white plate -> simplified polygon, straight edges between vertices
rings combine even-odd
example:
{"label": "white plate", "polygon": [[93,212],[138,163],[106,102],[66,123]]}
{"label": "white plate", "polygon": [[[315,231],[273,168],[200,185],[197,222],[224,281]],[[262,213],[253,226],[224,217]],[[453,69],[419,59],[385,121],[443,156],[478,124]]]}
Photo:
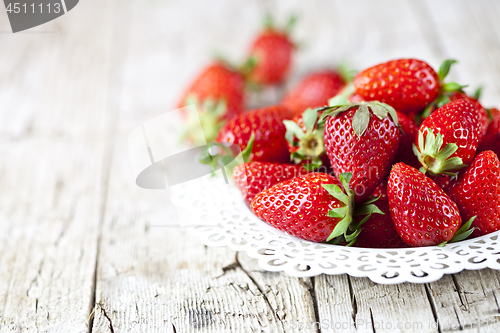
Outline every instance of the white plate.
{"label": "white plate", "polygon": [[191,228],[192,232],[207,246],[227,246],[237,251],[244,251],[250,256],[257,259],[260,267],[268,271],[282,271],[294,277],[308,277],[324,274],[347,274],[358,277],[367,277],[376,283],[385,284],[393,284],[406,282],[419,283],[426,283],[438,280],[445,274],[457,273],[465,269],[470,270],[488,268],[500,270],[500,250],[499,239],[500,231],[480,237],[440,247],[433,246],[429,247],[394,249],[373,249],[339,246],[305,241],[277,230],[259,219],[253,214],[234,185],[226,185],[221,177],[204,177],[192,182],[176,186],[172,191],[171,199],[174,204],[189,209],[201,223]]}

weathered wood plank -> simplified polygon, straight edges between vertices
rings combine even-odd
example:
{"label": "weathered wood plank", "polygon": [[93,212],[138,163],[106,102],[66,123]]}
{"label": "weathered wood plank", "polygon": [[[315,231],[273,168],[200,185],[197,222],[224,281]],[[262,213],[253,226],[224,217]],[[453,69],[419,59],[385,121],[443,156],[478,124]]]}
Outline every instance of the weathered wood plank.
{"label": "weathered wood plank", "polygon": [[478,329],[482,332],[492,328],[493,324],[497,323],[499,318],[499,309],[497,299],[499,287],[498,280],[496,273],[488,269],[480,271],[467,271],[451,276],[447,276],[429,286],[430,292],[435,301],[435,305],[441,329],[445,331],[465,329]]}
{"label": "weathered wood plank", "polygon": [[417,331],[434,332],[438,331],[429,301],[427,297],[424,285],[406,283],[397,285],[382,285],[376,284],[367,279],[351,278],[353,291],[357,306],[356,322],[359,330],[362,332],[367,331],[386,332],[391,331],[412,332]]}
{"label": "weathered wood plank", "polygon": [[[275,1],[258,5],[250,4],[241,12],[239,4],[219,0],[199,12],[188,10],[200,6],[199,2],[126,3],[125,13],[114,3],[105,5],[101,19],[96,18],[96,6],[103,10],[103,5],[88,0],[80,3],[74,12],[44,27],[60,33],[33,37],[28,35],[0,35],[0,39],[9,51],[0,55],[0,60],[10,66],[0,66],[0,101],[8,112],[1,112],[0,141],[5,162],[0,162],[0,220],[5,231],[0,249],[0,308],[3,312],[2,330],[85,331],[92,294],[92,278],[101,210],[106,214],[100,251],[93,332],[146,331],[288,331],[287,318],[295,319],[311,330],[336,331],[336,324],[357,325],[359,331],[384,331],[383,323],[430,323],[437,314],[444,332],[458,322],[467,331],[478,331],[473,325],[475,318],[495,318],[498,311],[498,273],[490,270],[462,273],[428,286],[412,285],[388,286],[375,285],[366,279],[349,278],[345,276],[321,276],[314,279],[294,279],[278,273],[263,273],[250,258],[227,249],[206,248],[182,230],[150,227],[160,214],[164,198],[134,187],[128,164],[125,135],[140,122],[171,109],[186,82],[209,58],[202,56],[217,48],[232,58],[242,58],[248,40],[266,9],[276,12],[280,20],[299,8],[303,19],[296,32],[298,40],[306,41],[306,47],[297,60],[295,78],[313,67],[323,67],[347,59],[358,69],[392,58],[410,56],[426,59],[436,66],[444,56],[457,56],[462,62],[453,76],[464,82],[494,84],[498,81],[482,60],[495,68],[498,51],[498,28],[494,23],[498,4],[483,1],[469,10],[465,2],[442,3],[428,2],[423,11],[413,12],[413,2],[389,1],[317,2],[313,5]],[[106,203],[101,201],[111,156],[113,160]],[[486,105],[498,103],[498,89],[485,92]],[[114,137],[114,125],[119,136],[113,151],[101,145]],[[425,28],[427,6],[432,13],[435,30]],[[470,21],[471,12],[478,27],[469,31],[461,22]],[[279,90],[262,99],[268,101],[279,98]],[[81,17],[92,17],[100,23],[90,25]],[[120,121],[116,121],[115,110],[120,108]],[[214,33],[198,35],[208,27]],[[495,330],[490,326],[480,328],[481,332]],[[464,40],[474,46],[464,49]],[[112,20],[111,10],[120,12]],[[124,45],[129,37],[131,41],[129,49]],[[435,315],[428,300],[435,303]],[[228,25],[241,29],[236,33]]]}
{"label": "weathered wood plank", "polygon": [[[78,6],[72,14],[34,29],[31,33],[22,34],[0,33],[0,42],[4,51],[0,55],[0,103],[2,107],[0,126],[1,173],[0,192],[0,224],[1,228],[0,259],[0,331],[80,332],[88,332],[89,314],[93,306],[94,283],[97,243],[102,199],[105,151],[109,125],[107,109],[108,95],[107,85],[110,65],[111,35],[110,25],[112,12],[109,5],[88,1]],[[9,30],[5,15],[2,11],[0,28]],[[99,24],[89,25],[88,17],[93,17]],[[33,33],[33,31],[48,31],[53,33]]]}
{"label": "weathered wood plank", "polygon": [[2,144],[2,156],[7,159],[2,161],[3,179],[0,190],[2,238],[0,250],[0,304],[1,314],[0,325],[2,332],[19,331],[83,332],[87,330],[89,312],[91,308],[99,216],[102,165],[92,162],[103,157],[103,149],[96,144],[56,142],[45,138],[24,139],[16,144]]}
{"label": "weathered wood plank", "polygon": [[317,290],[313,279],[309,278],[297,278],[291,277],[283,273],[267,272],[262,270],[258,265],[256,260],[251,258],[243,252],[237,253],[237,260],[241,267],[249,276],[259,289],[266,297],[272,310],[276,315],[277,319],[282,322],[286,332],[290,332],[299,331],[307,328],[308,331],[313,332],[321,328],[316,317],[316,298],[315,291]]}
{"label": "weathered wood plank", "polygon": [[339,276],[331,275],[321,275],[314,278],[315,294],[317,302],[318,321],[320,326],[321,332],[352,331],[356,330],[355,318],[357,310],[357,306],[352,293],[352,289],[349,276],[344,274]]}

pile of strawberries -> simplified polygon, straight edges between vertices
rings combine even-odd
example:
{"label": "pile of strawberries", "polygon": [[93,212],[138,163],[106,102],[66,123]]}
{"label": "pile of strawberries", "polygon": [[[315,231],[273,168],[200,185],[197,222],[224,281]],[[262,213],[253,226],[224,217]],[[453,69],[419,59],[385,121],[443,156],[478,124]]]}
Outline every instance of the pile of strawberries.
{"label": "pile of strawberries", "polygon": [[399,59],[376,65],[358,73],[353,79],[332,70],[311,73],[288,92],[279,104],[244,112],[245,88],[249,83],[264,86],[283,82],[291,66],[294,48],[287,32],[268,26],[256,39],[250,49],[248,60],[239,69],[220,62],[207,67],[188,89],[179,106],[197,103],[206,139],[234,143],[247,153],[248,161],[233,168],[233,179],[253,212],[260,218],[274,227],[305,240],[362,247],[385,248],[440,245],[490,233],[500,229],[500,110],[483,108],[477,96],[469,96],[463,92],[464,86],[444,80],[454,61],[445,61],[437,72],[426,62],[414,59]]}

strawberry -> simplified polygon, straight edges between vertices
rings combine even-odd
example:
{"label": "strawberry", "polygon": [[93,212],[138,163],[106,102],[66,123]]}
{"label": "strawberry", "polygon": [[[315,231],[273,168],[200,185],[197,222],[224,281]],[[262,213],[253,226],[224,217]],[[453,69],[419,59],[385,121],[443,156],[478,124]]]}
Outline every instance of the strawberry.
{"label": "strawberry", "polygon": [[308,173],[308,172],[304,167],[296,165],[261,162],[251,162],[237,165],[233,170],[233,178],[237,187],[241,192],[244,198],[249,204],[256,195],[266,189],[276,184],[296,177]]}
{"label": "strawberry", "polygon": [[490,121],[487,132],[488,135],[500,132],[500,110],[499,110],[495,108],[492,108],[488,110]]}
{"label": "strawberry", "polygon": [[379,198],[380,196],[380,200],[387,200],[387,185],[385,181],[384,181],[380,183],[375,190],[371,195],[373,197]]}
{"label": "strawberry", "polygon": [[479,145],[478,151],[482,152],[483,151],[490,150],[494,152],[498,156],[500,156],[500,110],[493,108],[488,110],[489,116],[491,121],[488,127],[486,136],[482,140]]}
{"label": "strawberry", "polygon": [[423,246],[438,245],[452,240],[457,233],[455,240],[463,239],[468,236],[462,229],[457,234],[462,222],[457,205],[452,200],[436,183],[416,169],[403,163],[397,163],[391,170],[387,187],[390,211],[396,229],[401,238],[410,246]]}
{"label": "strawberry", "polygon": [[360,95],[354,94],[348,97],[348,101],[354,103],[358,103],[364,101],[364,100]]}
{"label": "strawberry", "polygon": [[471,162],[475,155],[479,141],[478,133],[477,129],[479,125],[479,114],[474,111],[476,107],[473,103],[464,99],[462,99],[446,104],[434,112],[421,124],[414,148],[414,153],[418,158],[422,166],[421,172],[429,172],[430,176],[441,175],[455,175],[452,172],[464,167]]}
{"label": "strawberry", "polygon": [[484,151],[476,156],[471,165],[460,174],[457,184],[449,191],[450,196],[456,203],[464,220],[467,220],[477,216],[471,225],[476,228],[472,235],[479,236],[500,230],[500,162],[496,154],[491,151]]}
{"label": "strawberry", "polygon": [[[323,173],[310,173],[277,184],[257,194],[251,203],[251,208],[258,217],[278,229],[300,238],[307,240],[318,242],[328,241],[341,236],[349,243],[355,240],[360,231],[358,227],[352,224],[352,218],[354,214],[353,191],[349,189],[350,174],[341,174],[338,179]],[[365,214],[381,213],[376,206],[367,203],[360,211]]]}
{"label": "strawberry", "polygon": [[328,99],[336,95],[343,86],[344,85],[344,81],[341,75],[335,71],[328,70],[324,71],[320,71],[309,74],[286,94],[281,103],[289,108],[297,115],[302,114],[306,109],[324,106],[328,104]]}
{"label": "strawberry", "polygon": [[390,214],[389,204],[386,196],[385,200],[381,198],[374,203],[384,214],[374,214],[365,222],[362,225],[361,231],[354,245],[355,247],[378,248],[403,248],[408,246],[400,237],[396,230]]}
{"label": "strawberry", "polygon": [[285,136],[287,141],[291,159],[294,163],[303,165],[310,170],[315,170],[322,166],[326,166],[324,172],[330,165],[325,149],[323,141],[324,123],[318,123],[319,115],[316,109],[308,109],[300,116],[296,116],[293,121],[285,120],[283,122],[287,130]]}
{"label": "strawberry", "polygon": [[407,114],[414,114],[423,110],[438,96],[441,87],[440,78],[430,65],[423,61],[412,59],[398,59],[377,65],[367,69],[357,74],[354,79],[354,84],[357,94],[367,101],[376,100],[390,105],[401,112]]}
{"label": "strawberry", "polygon": [[477,126],[478,136],[480,141],[484,138],[487,132],[489,124],[489,119],[487,110],[480,104],[478,100],[468,96],[464,92],[460,91],[455,91],[450,94],[449,100],[454,101],[464,99],[474,104],[475,108],[473,111],[477,112],[479,116],[479,126]]}
{"label": "strawberry", "polygon": [[483,139],[479,146],[478,151],[481,152],[489,150],[494,152],[497,156],[500,156],[500,132],[499,132],[487,135],[485,139]]}
{"label": "strawberry", "polygon": [[418,128],[414,121],[409,117],[402,113],[397,111],[398,118],[403,134],[400,140],[399,148],[397,154],[395,158],[395,162],[403,162],[416,168],[420,168],[420,164],[412,149],[412,146],[415,141],[418,132]]}
{"label": "strawberry", "polygon": [[[196,104],[198,109],[200,119],[187,119],[187,129],[186,134],[193,142],[200,142],[204,139],[208,142],[213,141],[218,131],[223,125],[226,120],[233,118],[241,114],[244,109],[244,79],[242,75],[220,63],[214,63],[205,68],[196,78],[184,94],[177,106],[180,108],[190,104]],[[200,120],[206,138],[194,138],[190,137],[193,133],[192,128],[198,125]]]}
{"label": "strawberry", "polygon": [[441,188],[447,193],[452,188],[456,182],[457,177],[453,176],[444,175],[442,176],[437,175],[439,176],[432,176],[428,177],[430,178]]}
{"label": "strawberry", "polygon": [[346,103],[345,97],[341,97],[330,100],[333,105],[324,109],[322,119],[326,121],[324,132],[324,138],[325,148],[335,174],[348,172],[353,174],[350,186],[354,191],[357,203],[364,201],[375,189],[387,175],[398,150],[401,133],[398,129],[399,124],[396,112],[393,108],[386,104],[375,101],[374,102]]}
{"label": "strawberry", "polygon": [[241,150],[245,149],[251,136],[252,132],[256,135],[249,161],[254,161],[284,163],[289,163],[290,159],[285,138],[286,129],[282,121],[293,117],[293,113],[283,106],[277,105],[253,110],[243,114],[227,122],[218,133],[216,140],[218,142],[227,142],[234,143],[240,146]]}
{"label": "strawberry", "polygon": [[295,21],[292,17],[286,29],[282,31],[274,28],[268,17],[268,21],[264,30],[254,40],[250,49],[250,56],[248,61],[243,67],[243,72],[248,72],[247,76],[250,82],[263,85],[280,83],[286,78],[291,66],[294,49],[295,48],[289,37],[288,32]]}

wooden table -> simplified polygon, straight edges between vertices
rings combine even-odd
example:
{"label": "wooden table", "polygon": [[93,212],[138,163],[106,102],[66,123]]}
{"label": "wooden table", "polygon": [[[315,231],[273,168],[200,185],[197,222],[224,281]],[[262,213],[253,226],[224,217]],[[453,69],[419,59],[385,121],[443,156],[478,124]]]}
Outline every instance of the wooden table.
{"label": "wooden table", "polygon": [[[395,57],[423,58],[436,67],[445,57],[460,60],[450,77],[473,88],[484,84],[483,104],[500,106],[500,2],[491,0],[363,1],[277,1],[246,3],[226,0],[200,1],[85,0],[64,17],[24,33],[11,34],[5,11],[0,10],[0,240],[0,332],[205,332],[288,331],[322,332],[347,331],[500,332],[500,272],[488,270],[462,272],[428,284],[377,285],[365,278],[353,278],[345,275],[298,278],[262,271],[248,255],[223,248],[207,248],[183,229],[154,227],[165,200],[158,192],[136,188],[128,160],[127,135],[142,122],[173,109],[182,89],[216,50],[233,59],[240,59],[265,12],[270,11],[284,22],[289,13],[297,12],[301,17],[294,36],[302,45],[291,77],[292,82],[311,69],[334,65],[343,60],[360,69]],[[284,88],[277,88],[260,96],[259,103],[276,101]]]}

